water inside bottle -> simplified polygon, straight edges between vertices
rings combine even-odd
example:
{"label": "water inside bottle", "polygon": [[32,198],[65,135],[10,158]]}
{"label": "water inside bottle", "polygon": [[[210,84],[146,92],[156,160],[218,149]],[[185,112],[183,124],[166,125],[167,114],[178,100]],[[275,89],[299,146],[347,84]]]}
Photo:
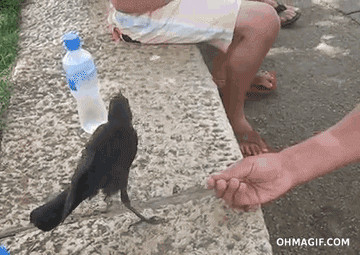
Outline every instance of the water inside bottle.
{"label": "water inside bottle", "polygon": [[107,122],[107,113],[106,108],[102,99],[99,93],[98,87],[96,86],[97,82],[96,77],[95,79],[82,81],[79,91],[73,96],[76,96],[78,104],[78,111],[79,115],[80,123],[83,129],[88,133],[93,133],[96,129],[100,125]]}
{"label": "water inside bottle", "polygon": [[93,133],[96,129],[96,128],[102,124],[107,122],[107,118],[105,106],[102,101],[95,97],[87,95],[80,98],[78,102],[78,108],[80,123],[83,129],[88,133]]}

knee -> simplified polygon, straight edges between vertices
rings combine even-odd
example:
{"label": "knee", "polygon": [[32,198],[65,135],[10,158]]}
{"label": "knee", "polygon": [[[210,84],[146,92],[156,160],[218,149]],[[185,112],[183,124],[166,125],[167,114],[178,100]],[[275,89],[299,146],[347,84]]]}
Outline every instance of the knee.
{"label": "knee", "polygon": [[273,42],[276,38],[280,29],[280,19],[276,12],[274,8],[267,4],[263,4],[256,7],[256,9],[248,10],[246,14],[242,18],[237,21],[234,33],[234,39],[237,38],[242,40],[247,38],[251,40],[259,40],[263,42]]}

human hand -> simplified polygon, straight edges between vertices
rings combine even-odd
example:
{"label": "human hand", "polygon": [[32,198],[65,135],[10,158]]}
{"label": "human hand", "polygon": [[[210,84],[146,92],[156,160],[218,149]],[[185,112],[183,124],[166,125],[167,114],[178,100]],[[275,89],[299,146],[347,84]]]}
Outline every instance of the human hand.
{"label": "human hand", "polygon": [[278,153],[269,153],[245,158],[235,163],[219,174],[213,175],[208,179],[208,189],[214,189],[217,197],[224,199],[227,205],[235,209],[249,211],[256,209],[262,204],[275,199],[285,193],[294,186],[293,177],[289,164],[282,154]]}

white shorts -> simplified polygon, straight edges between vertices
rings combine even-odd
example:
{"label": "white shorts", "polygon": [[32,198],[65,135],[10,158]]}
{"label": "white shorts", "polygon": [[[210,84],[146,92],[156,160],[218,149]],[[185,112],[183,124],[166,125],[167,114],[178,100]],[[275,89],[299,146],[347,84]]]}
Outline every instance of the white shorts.
{"label": "white shorts", "polygon": [[116,27],[121,31],[123,40],[129,37],[134,42],[138,42],[146,44],[182,44],[206,42],[216,40],[224,41],[228,43],[231,43],[237,17],[241,2],[241,0],[172,0],[169,4],[153,12],[137,15],[128,14],[117,11],[110,2],[110,10],[108,18],[108,22],[112,27]]}

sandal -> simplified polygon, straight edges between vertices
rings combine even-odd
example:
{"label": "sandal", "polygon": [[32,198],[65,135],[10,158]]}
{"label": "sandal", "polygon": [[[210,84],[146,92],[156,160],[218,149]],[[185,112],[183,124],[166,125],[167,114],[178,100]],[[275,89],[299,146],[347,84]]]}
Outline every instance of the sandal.
{"label": "sandal", "polygon": [[[277,88],[277,84],[276,73],[275,71],[271,71],[269,72],[262,72],[264,73],[268,73],[270,74],[272,78],[271,81],[272,87],[270,88],[268,88],[265,84],[266,81],[261,82],[257,84],[252,84],[249,91],[248,91],[246,95],[246,99],[251,100],[264,95],[267,95],[273,91]],[[261,79],[265,79],[267,78],[263,78]]]}
{"label": "sandal", "polygon": [[[275,71],[270,71],[272,72],[268,72],[272,77],[271,84],[272,82],[272,86],[273,87],[269,88],[266,86],[264,81],[257,84],[252,84],[248,92],[246,93],[245,100],[254,100],[260,99],[261,96],[266,95],[273,91],[277,88],[277,84],[276,73]],[[225,80],[215,79],[213,76],[213,81],[217,84],[218,88],[219,89],[225,86]],[[262,72],[265,73],[267,72]]]}
{"label": "sandal", "polygon": [[[295,10],[295,14],[296,13],[294,17],[290,19],[283,22],[282,20],[281,24],[281,27],[286,27],[292,24],[298,20],[300,18],[301,14],[301,13],[297,7]],[[278,5],[275,9],[280,17],[280,14],[286,10],[287,10],[287,7],[283,4],[282,4],[277,1],[276,1]]]}

